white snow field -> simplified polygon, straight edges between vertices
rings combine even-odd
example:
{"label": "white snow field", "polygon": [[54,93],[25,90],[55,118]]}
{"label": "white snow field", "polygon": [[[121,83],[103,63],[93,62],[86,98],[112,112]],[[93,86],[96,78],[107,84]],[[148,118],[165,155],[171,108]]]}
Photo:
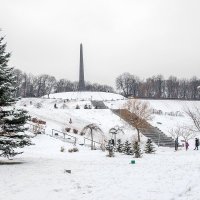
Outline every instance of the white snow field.
{"label": "white snow field", "polygon": [[[70,200],[112,200],[110,199],[121,200],[200,200],[200,185],[197,183],[200,178],[200,152],[193,150],[193,140],[190,141],[189,151],[185,151],[183,148],[176,152],[172,148],[156,147],[156,153],[151,155],[143,154],[143,157],[138,159],[122,154],[116,153],[114,158],[106,157],[107,153],[100,150],[90,150],[89,146],[78,145],[83,143],[83,136],[69,132],[70,135],[77,137],[77,147],[80,152],[69,153],[67,149],[74,148],[73,144],[62,141],[58,138],[51,137],[52,128],[63,132],[66,127],[75,128],[80,132],[84,126],[90,123],[96,123],[103,131],[107,140],[112,136],[108,134],[109,129],[116,125],[122,126],[124,130],[124,134],[117,135],[124,141],[127,139],[131,140],[137,132],[135,130],[108,109],[83,109],[85,104],[91,105],[91,96],[91,92],[84,92],[80,98],[69,98],[70,94],[63,93],[50,95],[51,99],[39,98],[29,98],[20,100],[15,107],[27,109],[30,115],[46,121],[46,134],[38,135],[32,139],[35,145],[23,148],[24,153],[17,156],[13,160],[9,161],[4,158],[0,158],[0,200]],[[185,106],[200,106],[200,102],[196,101],[152,100],[142,100],[149,102],[153,109],[157,111],[161,110],[160,114],[154,114],[154,118],[151,123],[157,126],[167,134],[167,131],[178,124],[183,124],[191,125],[191,122],[184,113]],[[100,93],[103,98],[99,99],[98,94],[92,100],[103,100],[106,105],[110,108],[122,108],[127,101],[124,97],[112,95],[111,93]],[[94,140],[101,141],[101,135],[97,135]],[[143,135],[142,140],[142,149],[146,139]],[[135,160],[137,164],[130,164],[131,160]],[[78,103],[81,109],[74,109]],[[65,152],[60,151],[61,147],[65,147]],[[80,94],[74,92],[75,96],[80,96]],[[71,170],[71,174],[64,171]],[[68,123],[71,117],[72,124]],[[58,108],[54,109],[54,103]],[[177,116],[172,116],[175,112]]]}
{"label": "white snow field", "polygon": [[[58,93],[50,94],[49,97],[52,98],[57,98],[73,100],[80,100],[78,101],[85,100],[121,100],[126,98],[118,94],[113,93],[99,92],[89,92],[85,91],[83,92],[68,92]],[[48,97],[46,96],[45,96],[46,98]]]}
{"label": "white snow field", "polygon": [[[89,200],[108,200],[112,199],[119,200],[130,200],[134,199],[147,200],[199,200],[200,192],[200,187],[198,183],[200,176],[200,165],[199,152],[191,150],[174,152],[172,149],[165,148],[161,148],[153,155],[145,155],[141,158],[135,159],[130,156],[117,153],[114,158],[106,157],[106,153],[98,150],[91,151],[88,147],[79,146],[79,152],[74,153],[60,152],[60,147],[63,146],[67,149],[73,146],[46,135],[39,135],[33,139],[35,146],[26,147],[23,154],[17,156],[14,160],[8,162],[21,162],[21,164],[0,165],[0,199],[13,200],[56,200],[78,200],[82,199]],[[136,164],[130,164],[132,159],[136,160]],[[66,170],[71,170],[71,174],[64,172]]]}

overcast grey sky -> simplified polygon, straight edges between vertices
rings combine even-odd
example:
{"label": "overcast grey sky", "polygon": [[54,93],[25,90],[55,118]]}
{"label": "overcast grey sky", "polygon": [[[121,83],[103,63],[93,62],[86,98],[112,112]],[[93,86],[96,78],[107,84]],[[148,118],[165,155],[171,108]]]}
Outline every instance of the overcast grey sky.
{"label": "overcast grey sky", "polygon": [[6,40],[8,44],[8,50],[13,52],[10,64],[26,72],[37,74],[45,73],[53,75],[57,78],[65,78],[71,80],[78,80],[79,52],[79,44],[83,42],[85,71],[85,80],[92,82],[96,82],[114,85],[116,76],[124,72],[129,72],[143,78],[158,74],[163,74],[166,78],[170,75],[174,75],[180,77],[190,77],[194,75],[200,77],[200,0],[0,0],[0,27],[6,36]]}

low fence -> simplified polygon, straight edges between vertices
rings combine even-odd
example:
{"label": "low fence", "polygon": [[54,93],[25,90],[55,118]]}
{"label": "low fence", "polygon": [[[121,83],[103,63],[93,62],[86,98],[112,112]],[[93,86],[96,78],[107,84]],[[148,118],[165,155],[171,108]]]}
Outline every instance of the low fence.
{"label": "low fence", "polygon": [[65,142],[74,143],[72,144],[76,145],[77,139],[77,138],[64,132],[56,130],[57,129],[52,129],[52,136],[60,139]]}
{"label": "low fence", "polygon": [[[102,147],[102,143],[98,142],[97,142],[93,140],[93,148],[95,149],[99,148],[97,149],[101,149]],[[84,146],[90,146],[91,147],[92,140],[88,138],[84,137]],[[90,143],[89,145],[87,142],[88,140]]]}

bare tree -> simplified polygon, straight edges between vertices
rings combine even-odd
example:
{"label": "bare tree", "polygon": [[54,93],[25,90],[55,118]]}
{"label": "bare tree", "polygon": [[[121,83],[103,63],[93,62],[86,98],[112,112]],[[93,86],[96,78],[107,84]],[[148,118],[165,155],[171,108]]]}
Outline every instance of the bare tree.
{"label": "bare tree", "polygon": [[[188,144],[188,141],[194,138],[195,138],[196,134],[196,132],[194,132],[194,130],[192,128],[188,127],[182,127],[181,135],[183,138],[186,144],[186,141]],[[185,144],[186,149],[187,151],[187,147]]]}
{"label": "bare tree", "polygon": [[109,134],[110,132],[113,136],[114,134],[114,138],[115,144],[116,146],[116,140],[117,142],[116,137],[116,135],[120,133],[124,133],[123,128],[118,126],[116,126],[112,128],[109,130]]}
{"label": "bare tree", "polygon": [[56,80],[54,76],[51,76],[47,75],[47,78],[45,87],[45,91],[49,99],[49,96],[56,84]]}
{"label": "bare tree", "polygon": [[136,76],[129,74],[131,73],[124,73],[122,74],[116,78],[116,86],[119,91],[122,91],[123,95],[127,97],[130,95],[132,95],[136,96],[137,90],[139,79],[140,78],[134,77]]}
{"label": "bare tree", "polygon": [[152,111],[149,104],[140,100],[136,99],[130,99],[125,105],[125,107],[132,113],[130,114],[132,115],[128,116],[136,130],[137,130],[138,138],[138,142],[140,142],[140,133],[141,129],[146,128],[148,125],[147,121],[151,120],[152,118]]}
{"label": "bare tree", "polygon": [[194,106],[193,109],[190,109],[188,106],[185,110],[185,112],[189,118],[190,118],[193,123],[193,126],[194,124],[196,130],[193,131],[200,132],[200,108],[199,108],[196,106]]}
{"label": "bare tree", "polygon": [[181,136],[183,129],[182,131],[181,126],[177,125],[176,127],[172,128],[169,130],[168,131],[168,132],[174,140],[179,137]]}
{"label": "bare tree", "polygon": [[90,124],[84,127],[82,131],[80,131],[84,134],[88,133],[91,138],[91,150],[95,149],[94,148],[94,132],[99,133],[103,136],[103,133],[101,129],[96,124],[92,123],[93,124]]}
{"label": "bare tree", "polygon": [[[182,137],[184,139],[185,143],[192,139],[196,136],[196,133],[192,127],[186,126],[177,125],[176,127],[171,129],[168,131],[174,140],[179,137]],[[187,148],[186,149],[187,151]]]}

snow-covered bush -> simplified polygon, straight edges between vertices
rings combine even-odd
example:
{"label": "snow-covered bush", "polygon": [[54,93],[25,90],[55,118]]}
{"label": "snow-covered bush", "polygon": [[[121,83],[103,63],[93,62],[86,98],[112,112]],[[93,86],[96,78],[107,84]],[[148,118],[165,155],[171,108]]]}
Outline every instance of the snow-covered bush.
{"label": "snow-covered bush", "polygon": [[62,146],[60,150],[62,152],[66,151],[64,150],[66,149]]}
{"label": "snow-covered bush", "polygon": [[70,132],[71,128],[66,128],[64,129],[68,132]]}
{"label": "snow-covered bush", "polygon": [[68,107],[64,102],[63,105],[60,107],[63,109],[67,109]]}
{"label": "snow-covered bush", "polygon": [[75,148],[68,149],[69,154],[70,153],[74,152],[78,152],[79,151],[77,147],[73,147]]}
{"label": "snow-covered bush", "polygon": [[145,153],[150,154],[155,152],[155,148],[153,144],[151,139],[148,139],[146,143],[145,149]]}
{"label": "snow-covered bush", "polygon": [[76,109],[80,109],[80,106],[77,104],[75,108]]}
{"label": "snow-covered bush", "polygon": [[108,155],[106,156],[110,157],[114,157],[114,154],[115,148],[113,144],[109,143],[110,144],[106,145],[106,150],[108,151]]}
{"label": "snow-covered bush", "polygon": [[116,151],[120,153],[124,152],[123,151],[123,145],[120,138],[119,140],[118,138],[116,146]]}
{"label": "snow-covered bush", "polygon": [[81,137],[82,136],[86,134],[84,132],[80,132]]}
{"label": "snow-covered bush", "polygon": [[140,158],[142,155],[142,153],[139,142],[137,141],[136,140],[133,144],[133,153],[135,158]]}
{"label": "snow-covered bush", "polygon": [[38,102],[39,103],[36,103],[35,107],[39,109],[42,107],[42,103]]}
{"label": "snow-covered bush", "polygon": [[76,134],[78,133],[78,130],[77,129],[73,129],[73,133]]}
{"label": "snow-covered bush", "polygon": [[128,140],[126,140],[123,146],[123,148],[122,152],[127,155],[132,155],[133,154],[133,150],[131,146],[131,142],[130,144]]}

